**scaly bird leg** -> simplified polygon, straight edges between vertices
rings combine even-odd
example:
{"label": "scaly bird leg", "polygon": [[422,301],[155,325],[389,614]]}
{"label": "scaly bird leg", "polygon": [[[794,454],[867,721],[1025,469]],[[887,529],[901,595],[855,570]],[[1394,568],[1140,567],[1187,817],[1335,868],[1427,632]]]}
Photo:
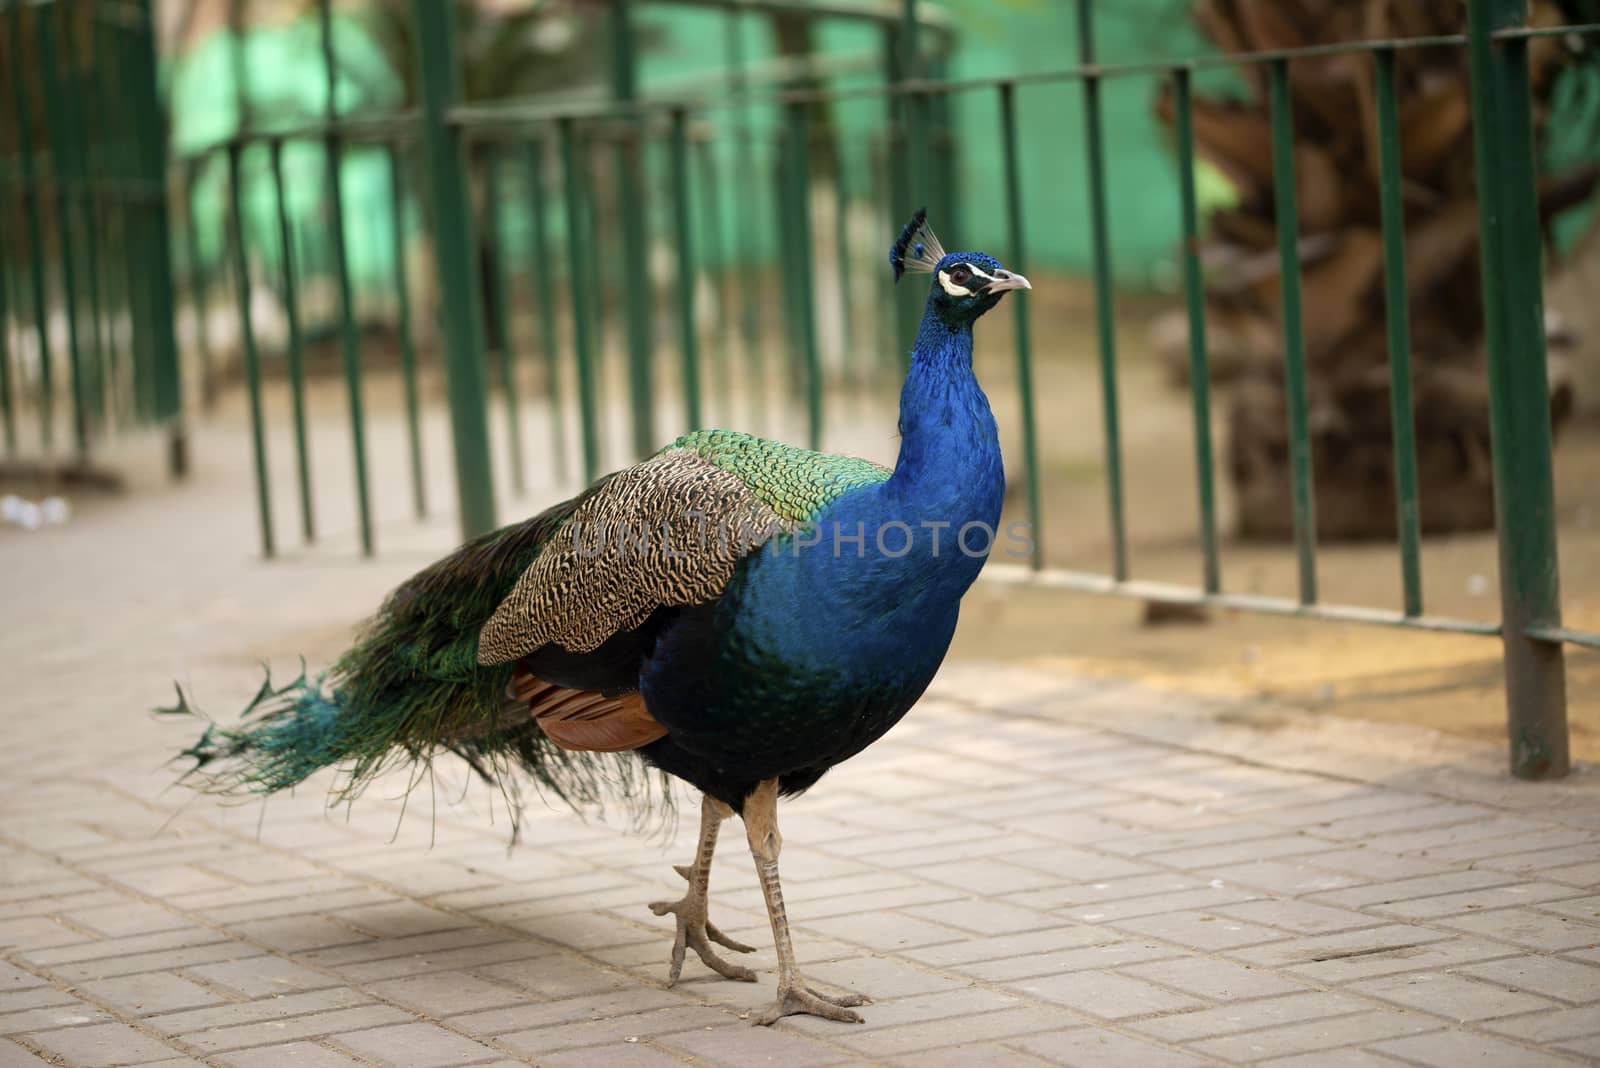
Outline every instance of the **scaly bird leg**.
{"label": "scaly bird leg", "polygon": [[769,913],[779,965],[777,997],[773,1005],[755,1022],[767,1026],[788,1015],[809,1014],[843,1022],[862,1023],[863,1019],[849,1007],[868,1004],[868,998],[856,994],[837,996],[824,994],[806,986],[796,964],[790,936],[777,865],[782,840],[776,822],[777,780],[766,780],[746,799],[743,812],[749,842]]}
{"label": "scaly bird leg", "polygon": [[675,985],[680,976],[687,948],[693,948],[705,965],[725,977],[750,982],[756,981],[756,974],[751,969],[724,961],[710,946],[711,940],[737,952],[753,952],[754,948],[726,936],[709,922],[707,898],[710,870],[720,824],[734,814],[727,805],[708,796],[702,798],[700,836],[694,863],[688,866],[675,866],[675,870],[689,882],[689,888],[683,898],[673,902],[663,901],[652,903],[649,908],[657,915],[676,914],[677,926],[667,986]]}

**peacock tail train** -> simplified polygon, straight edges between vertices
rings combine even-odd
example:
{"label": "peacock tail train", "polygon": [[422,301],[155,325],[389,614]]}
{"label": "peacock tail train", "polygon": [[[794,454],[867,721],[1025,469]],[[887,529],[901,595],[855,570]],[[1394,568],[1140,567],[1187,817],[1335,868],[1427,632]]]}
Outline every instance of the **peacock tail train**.
{"label": "peacock tail train", "polygon": [[[531,519],[484,535],[412,577],[390,594],[353,646],[324,673],[309,679],[304,670],[288,684],[275,688],[269,675],[235,728],[211,722],[196,743],[178,754],[195,761],[185,778],[198,778],[201,789],[225,795],[268,794],[297,785],[322,768],[339,765],[343,774],[330,793],[333,801],[353,800],[378,776],[407,764],[422,767],[442,752],[461,756],[480,776],[505,791],[516,812],[516,778],[503,773],[520,768],[536,788],[580,810],[619,801],[637,823],[670,802],[665,776],[646,767],[636,754],[577,752],[558,747],[530,718],[502,716],[515,664],[480,665],[477,658],[478,632],[536,556],[585,500],[603,489],[609,475],[578,496]],[[166,715],[202,715],[179,686],[176,704],[155,710]]]}

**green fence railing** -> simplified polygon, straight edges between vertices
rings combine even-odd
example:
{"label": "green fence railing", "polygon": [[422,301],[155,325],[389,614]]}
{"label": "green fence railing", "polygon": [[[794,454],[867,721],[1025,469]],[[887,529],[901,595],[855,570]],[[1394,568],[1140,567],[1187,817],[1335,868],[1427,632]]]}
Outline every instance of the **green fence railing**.
{"label": "green fence railing", "polygon": [[[1528,52],[1532,40],[1553,33],[1600,41],[1600,25],[1528,28],[1525,0],[1470,0],[1464,33],[1158,63],[1099,64],[1090,0],[1079,0],[1079,65],[1064,70],[967,80],[943,78],[951,31],[929,5],[802,4],[783,0],[657,0],[721,8],[728,20],[726,92],[662,98],[641,95],[626,69],[635,57],[628,0],[613,0],[613,100],[578,104],[463,102],[450,5],[413,0],[420,96],[414,112],[340,117],[303,129],[247,129],[226,145],[183,162],[185,175],[225,160],[234,238],[232,257],[251,406],[263,553],[275,551],[258,358],[251,353],[250,245],[280,264],[291,304],[299,263],[288,223],[254,235],[239,220],[249,161],[266,156],[278,205],[284,203],[280,154],[289,143],[322,146],[341,355],[348,390],[361,546],[375,550],[364,442],[361,360],[348,277],[339,252],[348,209],[337,194],[340,160],[371,152],[391,161],[395,186],[419,193],[431,240],[462,535],[491,530],[498,516],[488,414],[492,390],[505,405],[506,453],[520,466],[530,445],[521,432],[522,371],[507,315],[515,259],[528,262],[545,407],[569,418],[584,479],[659,444],[657,390],[666,381],[682,398],[682,427],[698,425],[707,409],[706,384],[731,392],[730,379],[752,398],[749,427],[763,430],[775,400],[819,447],[838,422],[830,391],[841,381],[897,376],[918,294],[895,292],[879,262],[881,248],[856,248],[846,223],[856,213],[888,235],[921,203],[946,218],[962,147],[949,135],[955,102],[993,102],[999,143],[996,204],[1003,204],[1015,266],[1026,267],[1016,114],[1018,91],[1032,86],[1078,86],[1084,108],[1100,392],[1111,551],[1104,574],[1054,567],[1036,530],[1030,567],[990,566],[992,580],[1325,620],[1502,638],[1514,775],[1558,778],[1568,770],[1564,646],[1600,647],[1600,635],[1563,626],[1559,595]],[[1296,64],[1339,54],[1370,54],[1376,104],[1402,609],[1325,604],[1319,590],[1290,79]],[[1418,473],[1411,394],[1400,139],[1394,70],[1396,56],[1417,48],[1464,48],[1471,61],[1501,583],[1499,624],[1428,614],[1421,584]],[[1263,69],[1271,105],[1297,596],[1276,598],[1228,590],[1220,564],[1193,105],[1194,78],[1204,70],[1242,65]],[[1184,235],[1181,276],[1187,306],[1201,566],[1194,587],[1136,579],[1128,560],[1118,370],[1102,85],[1129,76],[1171,81]],[[775,12],[865,22],[881,35],[884,76],[831,85],[800,67],[779,84],[756,83],[742,66],[742,20]],[[1028,300],[1017,299],[1014,340],[1029,520],[1038,528],[1044,508]],[[396,276],[413,498],[424,509],[416,354],[402,255]],[[299,365],[302,328],[290,328],[287,343],[304,537],[314,536]],[[889,358],[826,367],[819,305],[840,274],[845,359],[876,350]],[[840,138],[835,109],[872,106],[883,118],[865,143]],[[677,279],[670,310],[650,304],[652,247]],[[534,224],[515,250],[499,210],[523,202]],[[715,322],[707,323],[698,284],[717,257]],[[608,447],[607,411],[627,411],[627,448]],[[734,189],[731,221],[703,208],[716,186]],[[561,477],[566,431],[557,423],[553,449],[532,445]],[[872,291],[871,323],[851,312],[851,288]],[[757,232],[770,236],[777,260],[762,264],[750,252]],[[619,367],[623,396],[603,398],[607,366]],[[321,24],[331,85],[334,62],[324,1]],[[836,206],[820,219],[818,189],[829,189]],[[665,311],[677,329],[657,333],[650,324]],[[404,217],[398,205],[390,223],[399,249]]]}
{"label": "green fence railing", "polygon": [[[0,385],[0,427],[8,460],[89,464],[96,442],[118,427],[155,422],[172,427],[175,446],[181,446],[181,382],[175,334],[169,240],[164,122],[156,75],[156,47],[150,0],[108,0],[102,3],[11,1],[0,16],[5,75],[0,124]],[[26,410],[32,417],[39,444],[29,448],[20,427]],[[182,470],[183,450],[173,448],[174,471]],[[70,431],[62,436],[57,423],[65,410]]]}

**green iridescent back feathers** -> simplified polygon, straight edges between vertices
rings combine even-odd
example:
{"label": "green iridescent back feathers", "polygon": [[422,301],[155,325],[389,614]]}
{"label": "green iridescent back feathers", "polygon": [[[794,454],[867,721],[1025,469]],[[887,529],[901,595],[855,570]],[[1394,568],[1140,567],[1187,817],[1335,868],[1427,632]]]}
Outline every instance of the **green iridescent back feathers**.
{"label": "green iridescent back feathers", "polygon": [[[196,761],[191,773],[213,792],[265,794],[293,786],[325,766],[345,765],[335,799],[352,799],[376,776],[392,767],[427,761],[440,750],[460,754],[485,778],[507,784],[501,772],[518,765],[538,787],[582,809],[608,799],[624,801],[636,817],[649,809],[662,781],[631,754],[593,754],[561,750],[526,716],[501,718],[514,663],[480,663],[479,634],[535,562],[575,514],[620,483],[610,474],[576,497],[529,520],[484,535],[411,578],[390,595],[354,645],[322,675],[310,680],[305,674],[278,688],[267,679],[236,728],[213,723],[183,755]],[[843,492],[888,478],[887,469],[863,460],[817,453],[734,432],[710,430],[688,434],[657,453],[695,452],[711,466],[734,475],[749,496],[787,523],[802,523]],[[180,687],[176,705],[156,711],[169,714],[198,714]],[[670,507],[675,494],[665,486],[655,507]]]}

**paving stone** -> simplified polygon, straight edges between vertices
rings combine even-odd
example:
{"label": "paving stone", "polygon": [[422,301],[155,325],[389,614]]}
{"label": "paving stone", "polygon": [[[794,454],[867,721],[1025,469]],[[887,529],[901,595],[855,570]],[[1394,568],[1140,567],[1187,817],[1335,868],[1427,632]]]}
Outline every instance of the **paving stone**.
{"label": "paving stone", "polygon": [[0,1039],[0,1068],[49,1068],[49,1062],[38,1057],[23,1047],[4,1039]]}
{"label": "paving stone", "polygon": [[934,966],[958,964],[1035,954],[1067,948],[1077,948],[1105,941],[1104,932],[1090,925],[1072,924],[1052,927],[1044,930],[971,939],[937,945],[907,949],[900,955]]}
{"label": "paving stone", "polygon": [[982,935],[993,935],[1040,930],[1060,926],[1059,918],[1041,911],[1024,908],[991,898],[974,897],[960,900],[927,905],[919,905],[901,909],[905,914]]}
{"label": "paving stone", "polygon": [[1242,1063],[1268,1058],[1322,1051],[1405,1035],[1430,1037],[1445,1033],[1438,1030],[1439,1021],[1423,1016],[1397,1011],[1374,1010],[1329,1019],[1305,1021],[1269,1028],[1207,1039],[1192,1044],[1189,1048],[1229,1063]]}
{"label": "paving stone", "polygon": [[499,1036],[498,1043],[525,1055],[541,1059],[547,1054],[575,1048],[604,1045],[632,1038],[682,1032],[691,1028],[720,1028],[738,1025],[743,1032],[754,1030],[725,1011],[696,1007],[676,1007],[631,1015],[509,1033]]}
{"label": "paving stone", "polygon": [[359,1007],[185,1034],[182,1041],[209,1054],[305,1038],[314,1038],[356,1029],[410,1022],[411,1016],[389,1006],[369,1005]]}
{"label": "paving stone", "polygon": [[[1019,1007],[1020,1001],[1014,996],[974,986],[961,989],[875,1002],[864,1023],[849,1029],[852,1033],[865,1033],[877,1029],[912,1023],[924,1023],[974,1014]],[[839,1030],[832,1022],[812,1017],[795,1017],[787,1020],[786,1026],[825,1040],[831,1040]]]}
{"label": "paving stone", "polygon": [[822,934],[871,949],[888,952],[961,940],[967,936],[965,932],[952,928],[892,912],[884,913],[862,913],[798,922],[799,926],[816,930]]}
{"label": "paving stone", "polygon": [[62,965],[52,965],[50,969],[53,974],[69,982],[103,979],[155,970],[172,970],[203,964],[257,956],[261,951],[255,947],[232,941],[218,941],[211,944],[145,953],[137,953]]}
{"label": "paving stone", "polygon": [[1289,937],[1282,931],[1234,919],[1224,914],[1195,910],[1188,910],[1114,921],[1118,929],[1197,949],[1217,951],[1282,940]]}
{"label": "paving stone", "polygon": [[1155,870],[1150,864],[1086,849],[1057,845],[1005,855],[1001,858],[1015,865],[1047,872],[1073,882],[1085,882],[1100,881],[1148,873]]}
{"label": "paving stone", "polygon": [[240,960],[195,965],[186,969],[187,973],[211,985],[218,986],[247,998],[294,993],[340,986],[337,979],[276,956],[256,956]]}
{"label": "paving stone", "polygon": [[1202,1007],[1204,1002],[1133,978],[1108,972],[1081,971],[1062,975],[1048,976],[1014,982],[1009,987],[1031,997],[1067,1006],[1077,1011],[1104,1019],[1117,1020],[1154,1013],[1171,1013]]}
{"label": "paving stone", "polygon": [[1307,936],[1234,951],[1230,956],[1253,964],[1280,967],[1373,956],[1413,949],[1427,944],[1446,940],[1449,936],[1443,932],[1419,926],[1393,924],[1370,929],[1319,936]]}
{"label": "paving stone", "polygon": [[1368,1007],[1361,999],[1340,993],[1313,991],[1197,1009],[1129,1023],[1129,1028],[1155,1039],[1175,1045],[1223,1035],[1352,1014]]}
{"label": "paving stone", "polygon": [[58,971],[60,966],[112,958],[123,958],[151,952],[189,949],[225,941],[225,936],[208,928],[192,926],[162,932],[118,938],[81,942],[76,944],[26,951],[25,958],[30,962]]}
{"label": "paving stone", "polygon": [[477,1011],[524,1002],[527,996],[525,991],[483,980],[462,972],[444,971],[371,984],[367,989],[385,1000],[434,1016],[446,1016]]}
{"label": "paving stone", "polygon": [[1362,1049],[1324,1049],[1314,1052],[1278,1058],[1260,1062],[1258,1068],[1406,1068],[1406,1063],[1387,1056]]}
{"label": "paving stone", "polygon": [[[641,1041],[630,1043],[622,1041],[540,1056],[538,1063],[542,1068],[593,1068],[598,1064],[607,1068],[682,1068],[683,1060]],[[485,1068],[500,1068],[497,1064]]]}
{"label": "paving stone", "polygon": [[1575,889],[1560,884],[1538,883],[1521,883],[1449,894],[1367,906],[1372,912],[1411,919],[1430,919],[1510,907],[1543,904],[1552,909],[1560,903],[1560,899],[1575,897]]}
{"label": "paving stone", "polygon": [[1251,900],[1259,895],[1250,890],[1218,882],[1196,886],[1193,882],[1185,882],[1184,889],[1173,892],[1102,900],[1090,905],[1061,910],[1065,916],[1084,923],[1116,923],[1141,917],[1171,914],[1190,909],[1208,909]]}
{"label": "paving stone", "polygon": [[329,1036],[329,1042],[386,1068],[450,1068],[457,1065],[469,1065],[502,1058],[498,1051],[433,1024],[413,1023]]}
{"label": "paving stone", "polygon": [[[63,991],[50,987],[33,987],[13,992],[0,993],[0,1016],[26,1011],[74,1004],[78,1002],[77,998]],[[30,1030],[25,1027],[17,1030]]]}
{"label": "paving stone", "polygon": [[124,1013],[142,1016],[212,1005],[225,1000],[222,995],[169,972],[150,972],[82,984],[80,989],[90,997],[110,1004]]}
{"label": "paving stone", "polygon": [[1098,970],[1117,968],[1129,964],[1180,956],[1182,952],[1175,947],[1146,940],[1125,939],[1105,941],[1081,947],[954,966],[950,970],[984,980],[1003,982],[1091,969]]}
{"label": "paving stone", "polygon": [[477,1035],[491,1035],[548,1026],[623,1016],[663,1008],[684,1008],[694,1003],[684,994],[647,986],[624,987],[609,993],[549,1001],[527,1001],[452,1017],[451,1024],[458,1029]]}
{"label": "paving stone", "polygon": [[1483,1025],[1484,1029],[1496,1032],[1534,1044],[1550,1043],[1600,1034],[1600,1005],[1581,1008],[1565,1008],[1489,1021]]}
{"label": "paving stone", "polygon": [[114,938],[158,932],[192,926],[191,921],[173,912],[140,902],[126,899],[110,907],[68,910],[62,913],[62,918],[75,926],[88,928],[107,938]]}
{"label": "paving stone", "polygon": [[[972,1015],[961,1015],[872,1030],[851,1029],[828,1036],[832,1041],[873,1058],[886,1058],[913,1051],[951,1048],[1054,1030],[1080,1023],[1079,1018],[1065,1009],[1028,1006],[1009,1008]],[[875,1006],[870,1016],[875,1022],[878,1010]]]}
{"label": "paving stone", "polygon": [[1477,1021],[1553,1008],[1550,1000],[1510,989],[1503,985],[1487,981],[1478,981],[1457,975],[1424,972],[1393,976],[1350,984],[1349,988],[1380,999],[1458,1022]]}
{"label": "paving stone", "polygon": [[346,1054],[322,1045],[305,1042],[291,1042],[221,1055],[215,1058],[220,1064],[235,1068],[357,1068],[362,1062]]}
{"label": "paving stone", "polygon": [[1576,1058],[1540,1051],[1487,1036],[1459,1031],[1450,1031],[1394,1039],[1372,1043],[1372,1049],[1430,1068],[1457,1068],[1468,1063],[1476,1068],[1568,1068],[1581,1062]]}
{"label": "paving stone", "polygon": [[1445,939],[1419,945],[1408,944],[1385,950],[1347,955],[1324,955],[1322,959],[1313,959],[1306,963],[1288,965],[1284,970],[1287,974],[1313,982],[1335,984],[1393,974],[1443,969],[1505,957],[1519,952],[1512,946],[1473,939]]}
{"label": "paving stone", "polygon": [[15,991],[35,987],[47,985],[47,981],[41,977],[0,960],[0,993]]}
{"label": "paving stone", "polygon": [[653,1040],[656,1044],[694,1057],[699,1062],[731,1068],[740,1068],[752,1064],[775,1064],[801,1068],[837,1064],[850,1059],[835,1048],[810,1038],[783,1030],[741,1026],[721,1026],[664,1035]]}
{"label": "paving stone", "polygon": [[29,1034],[24,1038],[50,1054],[77,1068],[106,1068],[110,1066],[142,1064],[169,1058],[180,1052],[122,1023],[105,1023],[91,1026]]}
{"label": "paving stone", "polygon": [[1298,934],[1323,934],[1379,926],[1387,922],[1384,918],[1300,900],[1261,899],[1241,903],[1218,906],[1215,910],[1219,914],[1259,924],[1265,924]]}
{"label": "paving stone", "polygon": [[1058,876],[993,859],[994,858],[958,863],[936,864],[924,872],[925,876],[937,882],[954,886],[971,894],[996,895],[1026,891],[1056,884],[1060,881]]}
{"label": "paving stone", "polygon": [[0,1034],[6,1035],[112,1021],[113,1017],[108,1013],[86,1002],[70,997],[64,1002],[54,998],[42,1007],[8,1013],[0,1017]]}
{"label": "paving stone", "polygon": [[1007,1044],[1051,1063],[1076,1068],[1202,1068],[1213,1063],[1196,1056],[1119,1033],[1095,1029],[1078,1029],[1012,1039]]}
{"label": "paving stone", "polygon": [[1379,881],[1356,887],[1334,890],[1314,895],[1317,902],[1350,908],[1363,908],[1375,905],[1386,905],[1423,898],[1431,898],[1464,891],[1513,884],[1519,880],[1502,872],[1470,870],[1447,870],[1390,881]]}
{"label": "paving stone", "polygon": [[1455,970],[1461,974],[1572,1003],[1600,1002],[1600,966],[1572,962],[1544,956],[1520,956],[1512,958],[1469,965]]}
{"label": "paving stone", "polygon": [[1600,927],[1547,912],[1521,908],[1501,910],[1435,921],[1439,926],[1489,938],[1503,940],[1526,948],[1549,951],[1572,950],[1600,946]]}
{"label": "paving stone", "polygon": [[1585,921],[1591,924],[1600,923],[1600,894],[1566,900],[1545,902],[1540,907],[1542,911],[1551,912]]}
{"label": "paving stone", "polygon": [[372,999],[367,993],[348,988],[333,989],[269,997],[253,1001],[231,1003],[155,1016],[148,1021],[150,1027],[165,1034],[175,1035],[347,1008],[371,1003]]}
{"label": "paving stone", "polygon": [[1302,992],[1305,985],[1272,971],[1207,957],[1186,957],[1126,966],[1118,969],[1121,974],[1173,988],[1192,995],[1214,1001],[1229,1002]]}

